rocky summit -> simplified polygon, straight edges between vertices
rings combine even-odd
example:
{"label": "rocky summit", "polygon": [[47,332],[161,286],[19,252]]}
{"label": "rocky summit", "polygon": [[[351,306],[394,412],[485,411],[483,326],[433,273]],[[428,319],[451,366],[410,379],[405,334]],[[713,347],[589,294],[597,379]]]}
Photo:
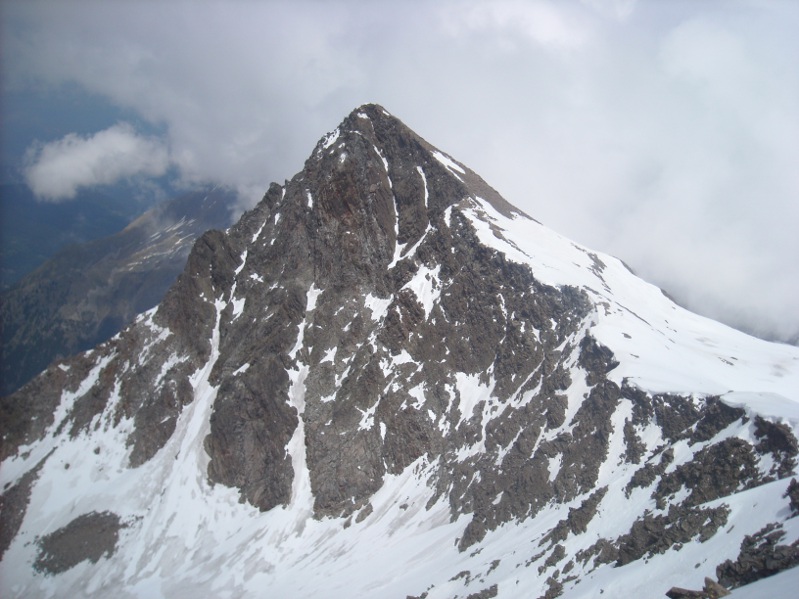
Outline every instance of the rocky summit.
{"label": "rocky summit", "polygon": [[624,597],[653,597],[738,587],[799,564],[799,483],[795,482],[799,421],[799,348],[758,340],[680,308],[657,288],[639,279],[618,260],[562,238],[512,206],[470,169],[428,143],[378,105],[358,107],[316,146],[301,172],[281,186],[273,183],[260,203],[226,231],[207,231],[194,245],[184,271],[159,305],[97,348],[55,364],[2,403],[2,511],[0,593],[5,597]]}

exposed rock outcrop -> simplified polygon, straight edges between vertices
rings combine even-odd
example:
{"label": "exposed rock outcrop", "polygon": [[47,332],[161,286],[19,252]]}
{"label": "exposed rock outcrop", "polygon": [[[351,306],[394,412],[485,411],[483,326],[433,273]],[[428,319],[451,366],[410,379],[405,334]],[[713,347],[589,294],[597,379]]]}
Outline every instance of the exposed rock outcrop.
{"label": "exposed rock outcrop", "polygon": [[33,568],[48,574],[57,574],[67,570],[86,560],[95,563],[103,557],[110,557],[115,551],[120,529],[124,526],[117,515],[111,512],[92,512],[78,517],[65,526],[38,540],[39,553]]}
{"label": "exposed rock outcrop", "polygon": [[711,578],[705,577],[703,590],[697,591],[674,587],[665,594],[670,599],[718,599],[730,595],[729,591]]}
{"label": "exposed rock outcrop", "polygon": [[775,574],[786,569],[799,566],[799,540],[788,544],[781,544],[780,540],[786,535],[781,526],[775,523],[767,526],[752,535],[747,535],[742,542],[739,555],[735,560],[727,560],[716,568],[716,573],[720,584],[728,588],[736,588]]}

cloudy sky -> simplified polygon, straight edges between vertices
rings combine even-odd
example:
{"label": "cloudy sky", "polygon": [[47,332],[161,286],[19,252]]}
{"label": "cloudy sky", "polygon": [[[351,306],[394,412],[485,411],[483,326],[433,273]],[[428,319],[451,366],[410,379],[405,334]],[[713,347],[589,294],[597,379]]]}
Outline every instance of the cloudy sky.
{"label": "cloudy sky", "polygon": [[260,196],[270,181],[283,182],[299,170],[318,139],[363,102],[378,102],[432,143],[474,169],[513,203],[550,227],[590,247],[619,256],[645,278],[661,286],[696,311],[782,339],[799,336],[799,32],[799,3],[791,0],[373,1],[360,0],[267,2],[6,0],[2,4],[2,106],[4,171],[22,176],[42,201],[67,201],[85,188],[133,179],[144,185],[169,179],[174,186],[210,182],[236,185],[248,202]]}

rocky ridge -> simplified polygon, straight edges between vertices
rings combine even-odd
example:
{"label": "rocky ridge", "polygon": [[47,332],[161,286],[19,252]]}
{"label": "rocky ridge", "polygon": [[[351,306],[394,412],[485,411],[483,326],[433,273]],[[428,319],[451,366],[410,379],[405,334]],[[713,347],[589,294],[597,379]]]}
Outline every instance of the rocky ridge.
{"label": "rocky ridge", "polygon": [[[192,579],[204,593],[213,587],[244,596],[265,585],[292,596],[308,596],[355,578],[357,596],[594,596],[597,588],[628,594],[652,587],[651,572],[657,572],[662,596],[673,586],[695,588],[721,564],[737,559],[741,541],[774,522],[782,526],[781,548],[799,537],[790,513],[789,478],[795,474],[799,420],[791,390],[799,387],[799,350],[753,339],[684,311],[613,260],[560,238],[508,204],[473,172],[426,142],[378,105],[359,107],[317,145],[301,172],[282,186],[274,184],[257,206],[226,232],[209,231],[195,243],[184,271],[158,307],[94,350],[58,363],[3,403],[3,560],[0,567],[12,593],[39,592],[49,571],[64,589],[81,589],[87,577],[119,589],[139,597],[155,583],[164,591]],[[56,554],[70,536],[81,539],[100,514],[110,522],[103,552],[75,565]],[[55,502],[45,496],[51,484],[79,485],[82,493]],[[357,563],[370,539],[379,566],[366,573]],[[245,563],[212,580],[202,573]],[[176,548],[179,564],[159,546]],[[696,560],[695,570],[684,572],[684,560]],[[766,507],[749,517],[750,502]]]}

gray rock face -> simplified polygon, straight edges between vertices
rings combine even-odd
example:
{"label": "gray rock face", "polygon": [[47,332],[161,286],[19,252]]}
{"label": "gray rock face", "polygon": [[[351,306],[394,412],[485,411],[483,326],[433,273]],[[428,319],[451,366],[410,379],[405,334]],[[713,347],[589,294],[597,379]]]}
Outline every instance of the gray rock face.
{"label": "gray rock face", "polygon": [[[502,255],[481,245],[467,221],[451,210],[474,192],[431,156],[429,145],[375,107],[351,115],[338,130],[346,155],[317,149],[304,170],[279,193],[274,187],[261,206],[235,226],[227,243],[239,254],[247,250],[246,264],[226,264],[231,251],[219,247],[213,263],[222,289],[233,289],[228,274],[241,266],[235,293],[247,297],[241,315],[220,328],[220,358],[213,371],[220,385],[207,444],[211,480],[240,488],[244,497],[265,511],[288,500],[292,467],[283,449],[297,426],[297,414],[290,406],[291,370],[306,372],[303,423],[316,514],[346,516],[365,505],[388,473],[397,474],[421,456],[442,460],[439,492],[449,494],[453,512],[474,512],[474,531],[531,514],[554,495],[567,499],[590,488],[596,476],[578,454],[603,448],[603,440],[587,433],[594,427],[591,405],[585,411],[584,432],[563,445],[573,457],[557,492],[541,483],[545,446],[537,460],[519,459],[544,429],[561,426],[563,411],[556,394],[569,383],[564,363],[581,352],[569,339],[587,312],[588,300],[575,290],[549,288],[536,282],[529,270],[506,261]],[[457,401],[454,372],[484,377],[493,370],[501,415],[484,431],[477,416],[489,406],[477,405],[469,412]],[[428,278],[441,300],[429,313],[409,282]],[[604,387],[591,394],[591,403],[612,405],[616,391]],[[515,408],[510,401],[539,386],[543,389],[531,403]],[[455,456],[465,445],[485,448],[465,461]],[[367,296],[386,307],[381,315],[365,304]],[[233,379],[220,376],[244,364],[251,366]],[[248,244],[258,222],[267,223],[253,246]],[[517,443],[497,466],[500,452],[518,435]],[[426,397],[420,401],[410,391],[423,387]],[[463,546],[481,535],[468,530]],[[599,369],[608,369],[604,353],[597,360]],[[416,248],[406,259],[400,248]],[[291,352],[299,334],[303,347]],[[491,503],[504,491],[499,509]],[[315,294],[313,308],[308,308],[308,294]]]}
{"label": "gray rock face", "polygon": [[[463,522],[459,534],[448,541],[467,560],[479,555],[484,540],[495,530],[545,516],[551,527],[527,543],[516,560],[538,572],[544,596],[557,596],[581,577],[609,564],[619,568],[715,538],[734,512],[722,502],[729,495],[792,476],[798,444],[790,426],[745,412],[707,394],[651,393],[616,375],[623,361],[592,332],[599,306],[590,287],[547,284],[527,265],[484,242],[486,231],[505,246],[521,251],[495,223],[494,213],[528,221],[470,170],[442,154],[377,105],[359,107],[318,144],[302,171],[282,186],[273,183],[261,202],[226,232],[210,231],[197,239],[181,275],[160,304],[108,342],[54,366],[2,403],[2,458],[17,459],[31,447],[105,437],[111,431],[125,440],[125,468],[148,477],[193,453],[202,481],[232,490],[241,502],[270,513],[307,501],[307,516],[320,522],[339,521],[344,531],[384,516],[375,506],[377,493],[412,467],[426,472],[427,505],[398,497],[399,511],[415,512],[443,503],[452,522]],[[482,576],[452,572],[440,580],[466,585],[474,596],[503,596],[493,573],[506,572],[497,555],[487,557]],[[35,473],[3,489],[3,515],[12,514],[16,529],[0,537],[10,545],[21,528]],[[598,539],[592,528],[624,499],[636,498],[625,525]],[[75,565],[44,556],[40,567],[51,572]],[[57,539],[77,538],[89,528],[63,525]],[[600,283],[607,264],[590,253],[590,269]],[[136,529],[138,520],[120,518],[116,525]]]}

